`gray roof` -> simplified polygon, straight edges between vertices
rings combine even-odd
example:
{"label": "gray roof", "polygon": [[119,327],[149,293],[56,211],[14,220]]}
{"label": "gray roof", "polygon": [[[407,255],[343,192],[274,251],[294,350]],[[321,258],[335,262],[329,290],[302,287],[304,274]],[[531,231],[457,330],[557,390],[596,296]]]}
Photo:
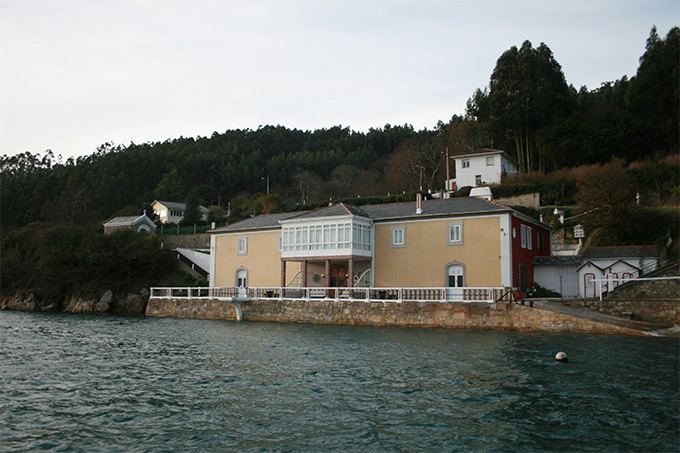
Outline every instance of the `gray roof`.
{"label": "gray roof", "polygon": [[584,251],[582,256],[584,260],[597,259],[610,259],[633,258],[642,258],[649,257],[658,258],[660,255],[655,246],[614,246],[612,247],[589,247]]}
{"label": "gray roof", "polygon": [[534,265],[579,265],[581,262],[581,256],[539,256],[533,258],[532,263]]}
{"label": "gray roof", "polygon": [[475,197],[462,197],[460,198],[425,200],[422,203],[422,214],[416,214],[416,201],[375,205],[368,205],[360,207],[340,203],[312,211],[282,213],[257,216],[208,231],[212,233],[228,232],[258,229],[278,228],[280,221],[295,219],[306,219],[350,215],[365,217],[377,221],[423,218],[434,218],[444,216],[451,216],[492,213],[502,213],[513,212],[510,208]]}
{"label": "gray roof", "polygon": [[280,226],[279,221],[296,217],[308,211],[302,212],[292,212],[260,215],[246,219],[224,226],[207,231],[210,233],[215,233],[248,230],[258,229],[279,228]]}
{"label": "gray roof", "polygon": [[502,150],[487,148],[483,148],[481,149],[475,150],[467,153],[451,156],[455,158],[473,156],[487,154],[491,154],[506,153]]}
{"label": "gray roof", "polygon": [[299,219],[304,219],[326,217],[334,217],[351,215],[363,217],[369,217],[363,209],[359,207],[342,203],[334,204],[301,214],[294,218]]}
{"label": "gray roof", "polygon": [[416,218],[459,215],[491,213],[508,212],[513,210],[504,206],[475,197],[462,197],[458,198],[425,200],[422,203],[422,214],[416,214],[416,201],[364,206],[363,209],[366,214],[375,221],[397,219]]}
{"label": "gray roof", "polygon": [[147,223],[155,228],[156,226],[150,218],[144,214],[140,215],[132,216],[121,216],[115,217],[102,225],[106,227],[128,226],[133,225],[142,221],[146,220],[146,224]]}
{"label": "gray roof", "polygon": [[[182,211],[186,210],[186,204],[184,203],[172,202],[156,200],[154,201],[162,205],[169,209],[173,209]],[[203,213],[207,213],[210,211],[205,207],[199,204],[199,212]]]}
{"label": "gray roof", "polygon": [[487,148],[483,148],[466,153],[452,156],[452,158],[456,159],[468,157],[472,157],[481,155],[494,154],[501,154],[507,159],[516,165],[518,165],[515,159],[508,155],[505,151],[501,150]]}

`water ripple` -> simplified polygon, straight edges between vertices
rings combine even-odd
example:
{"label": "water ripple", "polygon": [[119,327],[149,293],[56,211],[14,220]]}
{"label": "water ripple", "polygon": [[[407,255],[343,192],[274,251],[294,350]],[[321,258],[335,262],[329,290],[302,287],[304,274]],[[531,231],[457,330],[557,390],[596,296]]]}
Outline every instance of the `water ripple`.
{"label": "water ripple", "polygon": [[[0,312],[0,447],[6,451],[277,451],[571,451],[576,450],[647,451],[677,451],[680,417],[677,339],[563,334],[327,326],[7,312]],[[560,350],[569,351],[570,363],[555,363],[553,355]]]}

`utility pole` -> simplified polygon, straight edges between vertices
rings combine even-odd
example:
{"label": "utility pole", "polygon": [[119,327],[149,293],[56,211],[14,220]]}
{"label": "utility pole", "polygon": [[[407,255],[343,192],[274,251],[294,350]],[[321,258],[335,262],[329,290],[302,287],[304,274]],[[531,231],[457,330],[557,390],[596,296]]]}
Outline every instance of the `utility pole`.
{"label": "utility pole", "polygon": [[[267,175],[266,178],[266,193],[268,196],[269,192],[269,175]],[[263,180],[265,180],[265,177],[260,178]]]}
{"label": "utility pole", "polygon": [[447,192],[450,191],[449,183],[450,179],[449,166],[449,160],[448,145],[446,148],[446,177],[445,188]]}

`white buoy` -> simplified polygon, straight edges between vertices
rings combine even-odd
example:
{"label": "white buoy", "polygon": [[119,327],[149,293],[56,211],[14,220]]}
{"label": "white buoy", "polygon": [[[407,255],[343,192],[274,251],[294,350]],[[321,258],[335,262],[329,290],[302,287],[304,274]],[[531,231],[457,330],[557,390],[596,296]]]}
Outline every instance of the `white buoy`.
{"label": "white buoy", "polygon": [[567,354],[563,352],[558,352],[555,357],[556,360],[562,362],[567,362],[568,360]]}

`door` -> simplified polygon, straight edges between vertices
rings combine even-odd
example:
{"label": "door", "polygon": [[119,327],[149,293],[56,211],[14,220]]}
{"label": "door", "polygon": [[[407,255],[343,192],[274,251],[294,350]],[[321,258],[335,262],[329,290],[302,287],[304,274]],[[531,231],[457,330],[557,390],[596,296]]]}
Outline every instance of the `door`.
{"label": "door", "polygon": [[447,271],[447,300],[451,300],[453,301],[458,300],[463,301],[464,273],[464,267],[461,265],[449,265]]}
{"label": "door", "polygon": [[595,284],[594,280],[596,275],[592,273],[586,273],[583,278],[584,284],[584,292],[583,297],[587,298],[591,297],[595,297],[597,296]]}
{"label": "door", "polygon": [[519,266],[519,271],[518,288],[521,293],[526,293],[527,291],[527,268],[526,264],[520,263]]}
{"label": "door", "polygon": [[236,278],[237,288],[238,288],[237,293],[239,297],[246,297],[247,279],[247,271],[244,269],[239,269],[236,274]]}
{"label": "door", "polygon": [[[348,276],[347,273],[347,268],[342,265],[333,265],[330,269],[330,273],[329,286],[335,288],[347,287]],[[330,297],[335,297],[335,291],[331,291]]]}

